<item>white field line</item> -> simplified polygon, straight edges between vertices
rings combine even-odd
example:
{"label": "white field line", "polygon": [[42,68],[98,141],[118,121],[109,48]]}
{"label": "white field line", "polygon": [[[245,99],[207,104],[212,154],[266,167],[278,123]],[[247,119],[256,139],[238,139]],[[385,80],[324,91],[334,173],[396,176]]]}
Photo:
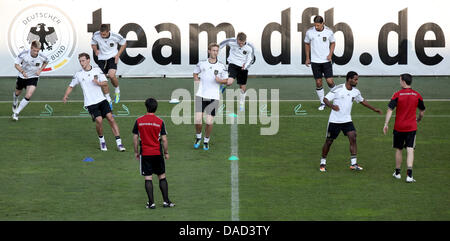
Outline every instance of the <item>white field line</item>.
{"label": "white field line", "polygon": [[[61,119],[68,118],[91,118],[91,116],[89,115],[79,116],[81,115],[65,116],[57,116],[59,115],[53,116],[20,116],[19,114],[19,119],[49,119],[56,118],[54,119],[63,118]],[[311,115],[307,114],[309,115],[285,115],[273,116],[271,117],[288,118],[328,118],[329,115]],[[371,114],[373,115],[366,114],[368,115],[352,115],[353,118],[384,118],[384,115],[379,115]],[[450,115],[427,115],[426,113],[425,118],[450,118]],[[121,116],[115,115],[115,118],[137,118],[141,116],[143,115],[133,115]],[[158,115],[159,117],[166,118],[179,118],[179,116],[162,115]],[[4,119],[11,118],[11,117],[12,116],[9,115],[5,116],[0,116],[0,119]],[[257,115],[248,115],[248,117],[260,117]],[[224,117],[226,116],[222,116],[218,115],[215,117]],[[190,118],[194,118],[193,114]],[[395,118],[395,115],[391,116]]]}
{"label": "white field line", "polygon": [[[281,102],[317,102],[319,101],[315,99],[313,100],[309,99],[289,100],[270,100],[270,99],[266,101]],[[39,103],[62,103],[62,101],[60,100],[33,100],[30,102]],[[424,102],[433,102],[437,101],[446,102],[450,101],[450,99],[424,99]],[[145,100],[121,100],[119,104],[121,103],[125,103],[140,102],[144,103]],[[378,102],[389,101],[389,99],[367,99],[367,101]],[[83,100],[70,100],[72,101],[68,101],[68,103],[83,103]],[[11,101],[0,101],[0,103],[12,103],[12,99]],[[158,102],[168,102],[171,100],[158,100]],[[260,100],[245,100],[249,102],[258,101]],[[194,100],[183,100],[186,101],[191,102]]]}
{"label": "white field line", "polygon": [[[239,221],[239,171],[238,160],[231,160],[231,221]],[[231,156],[238,157],[238,129],[237,122],[236,118],[233,118],[233,122],[231,125],[230,137],[231,139]]]}

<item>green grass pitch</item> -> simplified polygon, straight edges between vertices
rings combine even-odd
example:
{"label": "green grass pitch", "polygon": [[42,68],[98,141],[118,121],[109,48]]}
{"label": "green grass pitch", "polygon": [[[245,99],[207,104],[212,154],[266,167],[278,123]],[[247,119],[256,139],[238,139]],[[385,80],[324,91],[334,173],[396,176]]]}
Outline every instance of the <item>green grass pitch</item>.
{"label": "green grass pitch", "polygon": [[[55,78],[43,77],[30,103],[20,115],[18,123],[11,120],[11,104],[15,78],[0,78],[0,119],[1,141],[0,150],[0,220],[173,220],[214,221],[231,220],[231,201],[230,124],[214,125],[210,151],[193,150],[194,124],[173,124],[170,115],[174,105],[167,103],[176,88],[194,89],[191,79],[120,79],[122,103],[116,104],[113,112],[117,115],[123,104],[129,109],[129,115],[116,117],[127,152],[116,151],[114,138],[108,123],[104,123],[105,136],[108,146],[108,152],[100,152],[94,125],[89,117],[82,116],[82,95],[79,85],[73,92],[69,103],[64,104],[60,101],[71,78]],[[361,172],[349,171],[349,151],[348,140],[342,133],[334,143],[327,159],[327,173],[320,173],[318,169],[330,109],[318,112],[314,83],[310,77],[297,78],[250,78],[247,87],[257,89],[279,89],[280,97],[279,107],[280,113],[278,134],[269,136],[260,136],[260,129],[268,125],[246,123],[238,125],[239,151],[239,220],[357,220],[450,220],[450,165],[449,161],[450,125],[450,77],[416,77],[412,86],[424,96],[427,110],[417,134],[414,170],[415,184],[405,184],[406,168],[406,155],[403,164],[401,181],[391,177],[395,166],[392,138],[393,118],[390,124],[390,134],[382,135],[384,115],[380,116],[359,104],[354,104],[352,114],[358,137],[358,161],[365,169]],[[163,210],[158,181],[154,181],[154,193],[157,206],[155,210],[145,209],[146,196],[143,177],[139,173],[139,163],[133,158],[132,137],[131,131],[136,117],[145,113],[143,100],[151,95],[160,100],[157,114],[165,120],[168,133],[170,159],[166,163],[170,197],[178,206]],[[398,77],[367,77],[361,76],[358,87],[371,104],[386,111],[388,100],[399,87]],[[41,116],[46,104],[52,106],[53,116]],[[294,109],[300,103],[307,115],[295,116]],[[336,83],[344,83],[344,78],[336,78]],[[86,157],[91,157],[94,162],[83,162]]]}

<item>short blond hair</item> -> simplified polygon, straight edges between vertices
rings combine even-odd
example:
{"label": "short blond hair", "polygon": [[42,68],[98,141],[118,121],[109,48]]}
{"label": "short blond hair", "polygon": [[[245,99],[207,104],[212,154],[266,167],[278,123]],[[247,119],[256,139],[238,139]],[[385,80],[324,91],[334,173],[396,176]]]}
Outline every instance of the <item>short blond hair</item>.
{"label": "short blond hair", "polygon": [[39,41],[35,40],[33,42],[32,40],[31,46],[32,48],[36,48],[40,49],[41,47],[41,43]]}
{"label": "short blond hair", "polygon": [[220,48],[220,47],[217,43],[213,42],[214,43],[210,43],[208,46],[208,50],[210,50],[214,47],[216,47]]}

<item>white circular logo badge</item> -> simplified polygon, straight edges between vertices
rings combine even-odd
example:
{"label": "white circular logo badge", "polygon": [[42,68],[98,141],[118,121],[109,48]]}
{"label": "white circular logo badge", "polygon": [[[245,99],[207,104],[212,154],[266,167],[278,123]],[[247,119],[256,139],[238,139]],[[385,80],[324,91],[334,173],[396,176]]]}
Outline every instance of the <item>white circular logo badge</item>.
{"label": "white circular logo badge", "polygon": [[49,62],[47,66],[43,71],[48,72],[54,71],[64,66],[71,58],[76,48],[77,39],[75,29],[73,24],[69,17],[63,12],[57,8],[47,5],[40,4],[33,5],[23,10],[16,15],[10,25],[8,33],[8,44],[11,55],[14,59],[24,50],[30,49],[31,42],[35,40],[41,42],[41,52],[48,58]]}

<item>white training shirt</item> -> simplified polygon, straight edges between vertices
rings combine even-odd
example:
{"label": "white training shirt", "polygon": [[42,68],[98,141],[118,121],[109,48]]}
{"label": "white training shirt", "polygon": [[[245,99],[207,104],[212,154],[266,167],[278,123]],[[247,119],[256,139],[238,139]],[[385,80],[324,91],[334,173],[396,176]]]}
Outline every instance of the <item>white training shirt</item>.
{"label": "white training shirt", "polygon": [[306,35],[304,41],[305,43],[309,43],[311,47],[311,53],[310,55],[312,63],[325,63],[330,61],[327,58],[330,52],[330,43],[335,42],[335,38],[332,30],[325,25],[323,31],[317,31],[314,26],[307,30]]}
{"label": "white training shirt", "polygon": [[220,85],[215,79],[217,75],[221,79],[228,79],[228,73],[225,65],[219,61],[217,61],[214,63],[210,63],[209,60],[199,61],[194,70],[194,74],[199,74],[200,82],[196,95],[203,98],[219,100],[220,98]]}
{"label": "white training shirt", "polygon": [[230,48],[229,56],[227,60],[228,62],[241,67],[244,65],[244,69],[248,69],[253,62],[254,58],[254,47],[251,43],[247,42],[246,41],[245,45],[241,48],[237,42],[236,38],[230,38],[225,40],[220,43],[220,49],[221,49],[226,46],[229,46]]}
{"label": "white training shirt", "polygon": [[90,71],[81,70],[75,73],[71,82],[69,86],[73,88],[79,83],[83,91],[84,99],[84,106],[88,106],[96,104],[106,99],[102,91],[101,87],[93,82],[94,76],[98,76],[98,82],[107,81],[106,77],[103,73],[100,68],[96,67],[92,67]]}
{"label": "white training shirt", "polygon": [[91,45],[98,45],[99,47],[99,52],[98,59],[101,60],[107,60],[115,56],[118,52],[117,46],[119,45],[123,45],[126,43],[126,39],[119,34],[110,31],[110,34],[108,38],[102,38],[100,31],[98,31],[94,33],[92,38]]}
{"label": "white training shirt", "polygon": [[[40,52],[39,52],[37,57],[32,57],[30,51],[31,50],[24,50],[24,51],[20,53],[17,57],[15,61],[15,64],[21,65],[22,68],[25,72],[28,78],[26,79],[40,77],[35,73],[42,67],[44,63],[48,63],[48,58],[45,56]],[[18,76],[23,79],[25,79],[22,73],[19,72]]]}
{"label": "white training shirt", "polygon": [[329,123],[346,123],[352,121],[351,114],[352,106],[354,101],[359,103],[365,100],[361,95],[360,91],[354,87],[350,91],[346,88],[345,84],[340,84],[333,88],[325,97],[326,98],[335,105],[339,106],[340,111],[331,110],[329,118]]}

